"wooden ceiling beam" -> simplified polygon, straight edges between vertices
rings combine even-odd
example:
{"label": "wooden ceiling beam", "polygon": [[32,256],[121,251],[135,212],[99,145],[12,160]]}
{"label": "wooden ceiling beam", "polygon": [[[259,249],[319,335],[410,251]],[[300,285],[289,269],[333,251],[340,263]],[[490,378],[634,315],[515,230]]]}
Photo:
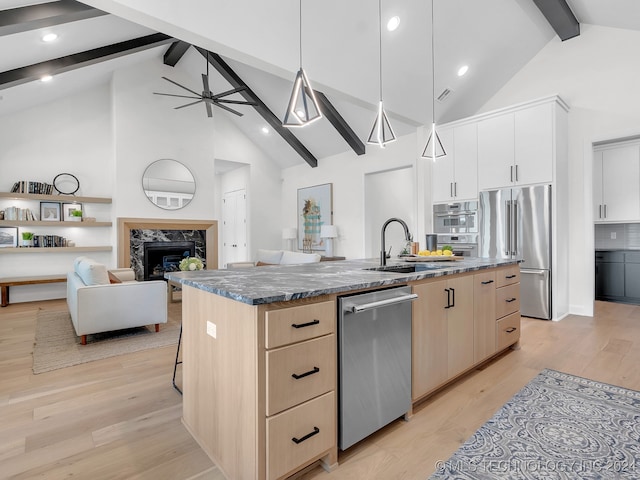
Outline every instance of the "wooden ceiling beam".
{"label": "wooden ceiling beam", "polygon": [[323,114],[329,121],[343,138],[351,147],[357,155],[362,155],[366,153],[366,148],[364,144],[324,94],[314,89],[315,96],[319,101],[321,105],[321,109]]}
{"label": "wooden ceiling beam", "polygon": [[218,54],[211,52],[199,47],[195,47],[222,76],[234,88],[244,87],[239,93],[244,99],[256,103],[253,107],[274,130],[312,167],[317,167],[318,161],[291,131],[290,129],[283,127],[280,120],[237,74]]}
{"label": "wooden ceiling beam", "polygon": [[580,35],[580,25],[566,1],[567,0],[533,0],[536,5],[556,32],[561,40],[564,41]]}
{"label": "wooden ceiling beam", "polygon": [[157,33],[137,38],[59,58],[0,73],[0,90],[12,87],[40,79],[43,75],[54,75],[70,71],[152,48],[173,42],[176,39],[161,33]]}
{"label": "wooden ceiling beam", "polygon": [[107,13],[84,4],[73,0],[61,0],[58,1],[29,6],[21,7],[0,11],[0,36],[9,35],[86,19],[108,14]]}
{"label": "wooden ceiling beam", "polygon": [[169,66],[174,67],[178,62],[184,55],[191,45],[189,43],[179,40],[171,44],[167,50],[164,56],[164,64]]}

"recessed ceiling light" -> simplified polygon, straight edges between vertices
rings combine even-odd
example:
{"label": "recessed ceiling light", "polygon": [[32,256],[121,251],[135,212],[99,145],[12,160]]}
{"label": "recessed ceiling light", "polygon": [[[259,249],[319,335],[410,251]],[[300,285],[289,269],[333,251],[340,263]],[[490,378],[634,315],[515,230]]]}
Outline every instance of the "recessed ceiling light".
{"label": "recessed ceiling light", "polygon": [[388,21],[387,26],[387,30],[389,31],[393,31],[397,29],[400,23],[400,19],[398,16],[394,16]]}
{"label": "recessed ceiling light", "polygon": [[467,65],[463,65],[465,66],[460,67],[457,73],[458,76],[464,76],[467,72],[469,68]]}
{"label": "recessed ceiling light", "polygon": [[43,82],[48,82],[52,80],[52,76],[50,75],[43,75],[40,80]]}
{"label": "recessed ceiling light", "polygon": [[55,41],[58,37],[58,35],[54,33],[48,33],[43,36],[42,39],[45,42],[51,42]]}
{"label": "recessed ceiling light", "polygon": [[269,133],[269,129],[265,126],[264,125],[261,129],[262,133],[267,134]]}

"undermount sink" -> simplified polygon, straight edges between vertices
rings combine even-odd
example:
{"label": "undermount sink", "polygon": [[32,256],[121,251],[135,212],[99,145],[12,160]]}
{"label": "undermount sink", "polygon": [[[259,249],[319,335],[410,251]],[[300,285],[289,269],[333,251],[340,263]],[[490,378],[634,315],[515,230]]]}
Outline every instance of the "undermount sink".
{"label": "undermount sink", "polygon": [[364,270],[378,271],[394,273],[407,273],[418,272],[426,270],[430,270],[442,268],[442,265],[431,265],[423,263],[418,263],[410,264],[396,264],[381,266],[367,268]]}
{"label": "undermount sink", "polygon": [[382,266],[367,268],[365,270],[381,271],[399,273],[408,273],[416,271],[416,265],[386,265]]}

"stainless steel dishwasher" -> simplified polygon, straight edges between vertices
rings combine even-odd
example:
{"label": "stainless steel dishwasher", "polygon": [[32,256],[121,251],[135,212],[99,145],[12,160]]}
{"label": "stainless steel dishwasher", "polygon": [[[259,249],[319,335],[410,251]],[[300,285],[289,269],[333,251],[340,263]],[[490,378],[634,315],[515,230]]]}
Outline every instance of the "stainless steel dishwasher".
{"label": "stainless steel dishwasher", "polygon": [[408,286],[403,286],[339,297],[339,449],[344,450],[384,426],[407,413],[411,407],[411,325],[412,301],[417,297]]}

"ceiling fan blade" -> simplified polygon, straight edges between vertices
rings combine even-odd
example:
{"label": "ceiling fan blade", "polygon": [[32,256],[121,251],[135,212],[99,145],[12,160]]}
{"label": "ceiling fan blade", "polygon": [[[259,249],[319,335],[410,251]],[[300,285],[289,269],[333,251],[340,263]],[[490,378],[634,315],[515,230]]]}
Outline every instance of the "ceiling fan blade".
{"label": "ceiling fan blade", "polygon": [[211,91],[210,93],[208,78],[208,77],[206,74],[202,74],[203,88],[204,94],[210,95]]}
{"label": "ceiling fan blade", "polygon": [[218,99],[214,99],[215,104],[216,103],[221,103],[234,104],[243,105],[256,106],[257,104],[258,103],[247,101],[236,100]]}
{"label": "ceiling fan blade", "polygon": [[237,93],[246,89],[246,87],[239,87],[231,90],[226,91],[212,96],[213,99],[217,99],[219,98]]}
{"label": "ceiling fan blade", "polygon": [[201,96],[200,94],[188,88],[183,86],[176,82],[168,78],[163,76],[162,78],[171,83],[190,92],[199,97]]}
{"label": "ceiling fan blade", "polygon": [[238,116],[243,116],[243,114],[235,110],[225,106],[217,102],[214,102],[214,104],[220,108],[221,108],[230,112]]}
{"label": "ceiling fan blade", "polygon": [[196,97],[192,96],[181,95],[171,94],[162,93],[156,92],[152,92],[157,95],[158,95],[175,97],[193,99],[201,99],[200,95]]}
{"label": "ceiling fan blade", "polygon": [[213,117],[212,109],[211,106],[210,102],[205,102],[206,109],[207,111],[207,115],[209,118]]}
{"label": "ceiling fan blade", "polygon": [[199,100],[191,103],[176,107],[173,109],[179,109],[194,105],[200,103],[204,101],[201,99]]}

